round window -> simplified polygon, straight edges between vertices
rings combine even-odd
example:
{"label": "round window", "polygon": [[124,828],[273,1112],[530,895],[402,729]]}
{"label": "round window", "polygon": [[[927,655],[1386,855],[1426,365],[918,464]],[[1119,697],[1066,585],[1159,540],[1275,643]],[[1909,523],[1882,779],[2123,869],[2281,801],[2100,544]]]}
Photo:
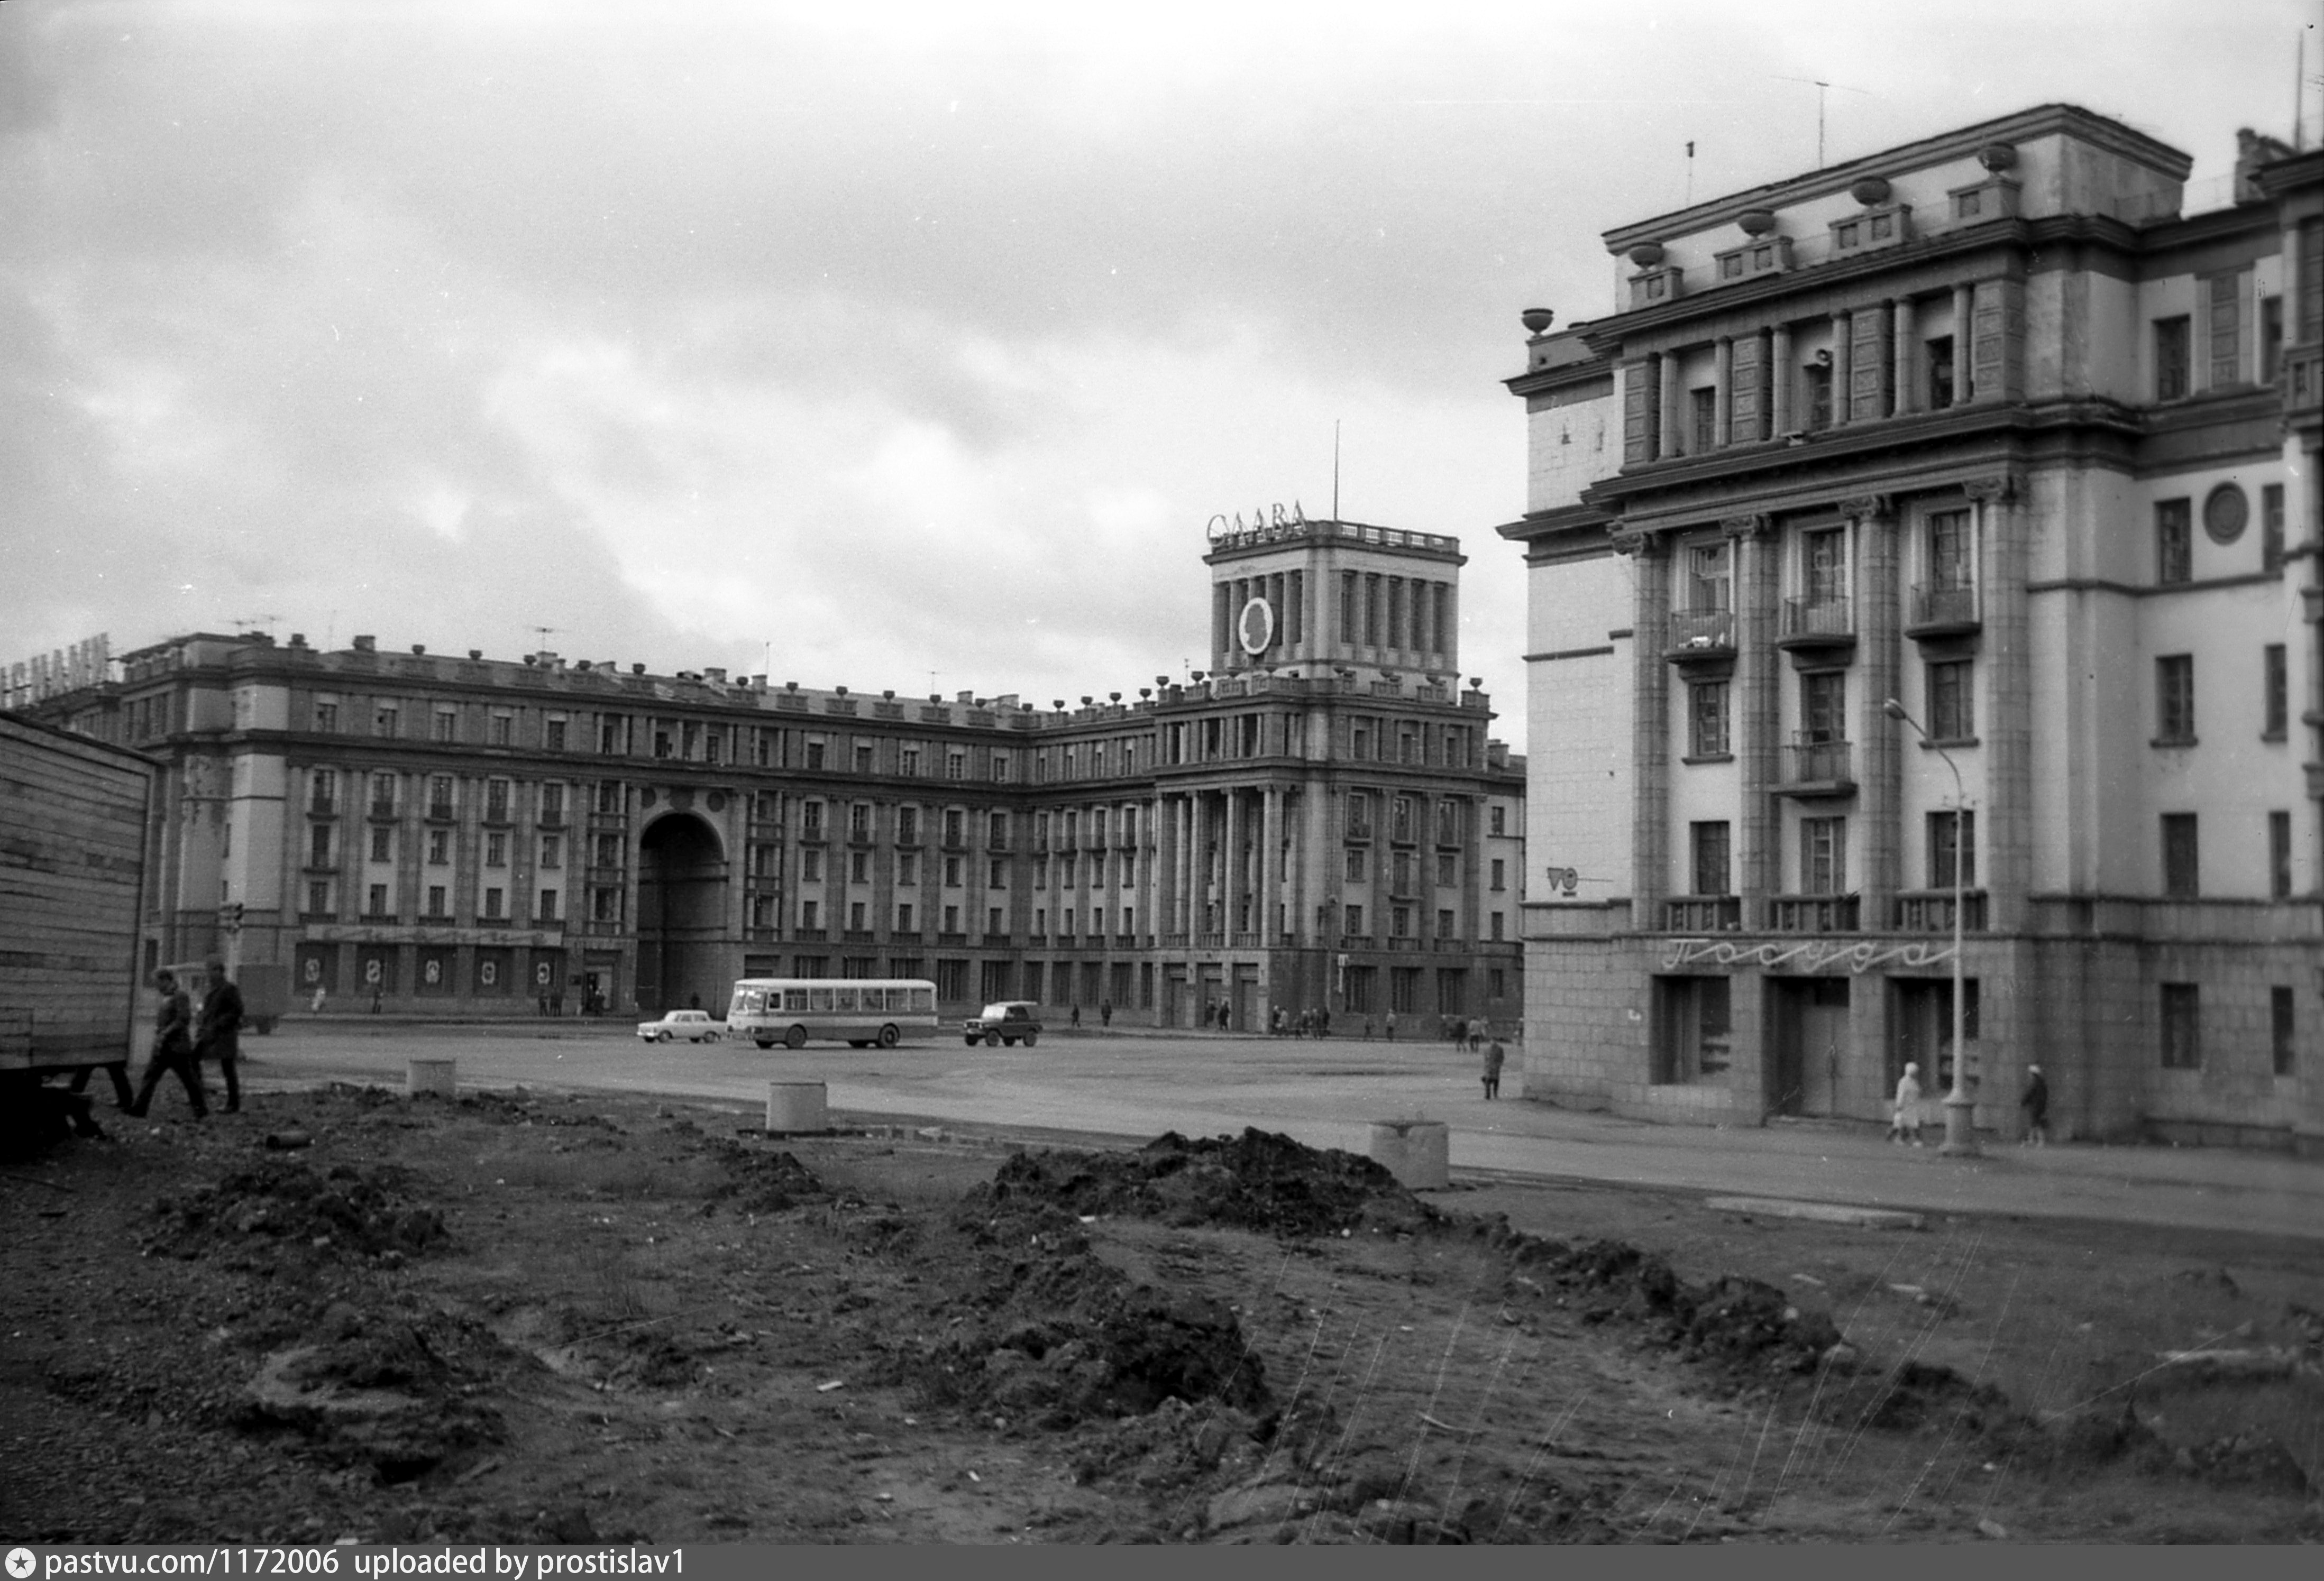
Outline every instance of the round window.
{"label": "round window", "polygon": [[2232,544],[2244,533],[2249,519],[2248,498],[2238,485],[2231,483],[2222,484],[2213,490],[2206,499],[2203,510],[2203,521],[2208,535],[2214,542],[2223,545]]}

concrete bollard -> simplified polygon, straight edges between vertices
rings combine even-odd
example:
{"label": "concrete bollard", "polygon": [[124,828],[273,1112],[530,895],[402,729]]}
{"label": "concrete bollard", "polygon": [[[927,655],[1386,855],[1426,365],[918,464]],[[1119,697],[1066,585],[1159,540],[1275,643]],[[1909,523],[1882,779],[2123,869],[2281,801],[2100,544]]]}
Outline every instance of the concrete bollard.
{"label": "concrete bollard", "polygon": [[1449,1126],[1443,1122],[1411,1119],[1372,1123],[1370,1156],[1388,1170],[1401,1184],[1413,1190],[1443,1190],[1449,1188]]}
{"label": "concrete bollard", "polygon": [[820,1133],[828,1129],[825,1083],[811,1081],[777,1080],[769,1082],[765,1130],[770,1134]]}
{"label": "concrete bollard", "polygon": [[456,1062],[454,1059],[436,1058],[412,1058],[407,1062],[406,1098],[429,1096],[450,1099],[456,1097]]}

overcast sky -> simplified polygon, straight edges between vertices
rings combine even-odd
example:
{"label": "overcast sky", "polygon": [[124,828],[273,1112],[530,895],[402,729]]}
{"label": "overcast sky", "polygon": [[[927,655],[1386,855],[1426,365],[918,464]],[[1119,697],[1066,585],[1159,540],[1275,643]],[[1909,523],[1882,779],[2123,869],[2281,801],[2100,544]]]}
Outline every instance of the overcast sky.
{"label": "overcast sky", "polygon": [[117,652],[180,630],[265,624],[279,636],[646,662],[657,671],[718,666],[822,686],[1077,698],[1204,665],[1206,518],[1279,501],[1329,510],[1334,420],[1342,423],[1341,513],[1463,540],[1463,666],[1497,694],[1502,735],[1523,748],[1521,560],[1491,529],[1523,509],[1523,409],[1498,383],[1522,363],[1521,308],[1546,305],[1565,323],[1609,312],[1616,273],[1600,232],[1697,198],[1814,168],[1821,78],[1830,163],[2049,100],[2113,115],[2190,152],[2216,207],[2239,124],[2290,135],[2300,33],[2312,82],[2324,62],[2305,0],[1690,4],[1025,5],[443,0],[8,0],[0,27],[0,664],[106,631]]}

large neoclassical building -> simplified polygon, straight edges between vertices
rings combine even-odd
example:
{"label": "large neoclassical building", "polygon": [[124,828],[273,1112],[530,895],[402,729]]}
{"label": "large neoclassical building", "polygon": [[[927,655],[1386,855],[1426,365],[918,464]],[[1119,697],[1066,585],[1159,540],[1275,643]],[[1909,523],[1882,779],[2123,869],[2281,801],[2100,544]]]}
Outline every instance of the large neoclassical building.
{"label": "large neoclassical building", "polygon": [[1528,413],[1528,510],[1499,530],[1524,548],[1529,584],[1530,851],[1575,881],[1527,896],[1527,1093],[1646,1116],[1753,1124],[1770,1115],[1879,1117],[1904,1063],[1949,1081],[1958,898],[1966,1049],[1982,1128],[2013,1135],[2025,1066],[2043,1065],[2064,1130],[2312,1144],[2324,1139],[2324,539],[2319,539],[2319,439],[2324,418],[2324,156],[2244,133],[2230,199],[2190,213],[2187,155],[2118,122],[2050,105],[1614,228],[1603,241],[1629,268],[1620,312],[1563,329],[1530,312],[1526,369],[1507,381]]}
{"label": "large neoclassical building", "polygon": [[1519,1017],[1524,767],[1490,737],[1489,698],[1461,676],[1454,538],[1298,515],[1211,537],[1212,625],[1208,669],[1072,707],[1014,697],[864,695],[711,670],[670,676],[537,652],[520,662],[383,649],[368,636],[335,653],[257,636],[185,635],[124,655],[113,678],[34,702],[37,715],[152,754],[166,763],[144,959],[286,962],[298,986],[400,1011],[530,1012],[541,996],[621,1013],[724,1001],[740,975],[932,977],[947,1008],[1011,997],[1143,1023],[1194,1026],[1220,1006],[1240,1028],[1312,1007],[1346,1018]]}

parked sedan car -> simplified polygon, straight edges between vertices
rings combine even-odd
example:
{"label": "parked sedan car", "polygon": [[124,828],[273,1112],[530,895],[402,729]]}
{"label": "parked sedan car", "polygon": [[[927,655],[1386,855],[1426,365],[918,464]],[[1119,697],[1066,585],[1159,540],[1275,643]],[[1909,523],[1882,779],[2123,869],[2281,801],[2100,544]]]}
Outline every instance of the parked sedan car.
{"label": "parked sedan car", "polygon": [[964,1043],[972,1046],[981,1042],[989,1046],[1022,1043],[1029,1047],[1035,1044],[1043,1026],[1035,1013],[1038,1007],[1029,1001],[1005,1001],[985,1006],[981,1015],[963,1021]]}
{"label": "parked sedan car", "polygon": [[691,1042],[716,1042],[722,1034],[723,1025],[705,1011],[696,1009],[669,1011],[659,1020],[638,1025],[637,1033],[641,1039],[650,1042],[667,1043],[680,1035]]}

